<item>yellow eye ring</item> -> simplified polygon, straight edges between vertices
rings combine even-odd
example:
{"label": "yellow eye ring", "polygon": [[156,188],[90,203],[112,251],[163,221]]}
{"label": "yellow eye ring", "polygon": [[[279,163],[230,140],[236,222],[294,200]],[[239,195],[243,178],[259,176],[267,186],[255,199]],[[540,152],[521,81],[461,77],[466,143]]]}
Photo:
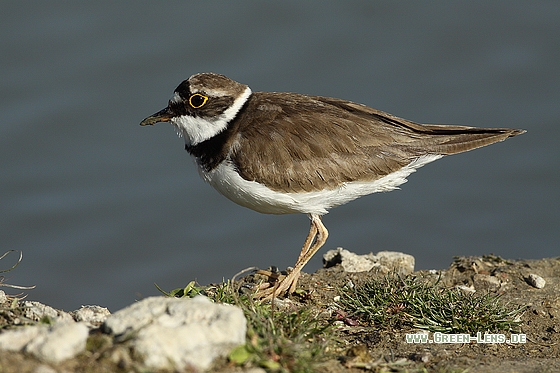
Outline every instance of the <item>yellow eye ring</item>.
{"label": "yellow eye ring", "polygon": [[195,93],[196,94],[192,94],[189,98],[189,102],[190,106],[196,109],[201,107],[205,105],[208,100],[208,97],[201,94]]}

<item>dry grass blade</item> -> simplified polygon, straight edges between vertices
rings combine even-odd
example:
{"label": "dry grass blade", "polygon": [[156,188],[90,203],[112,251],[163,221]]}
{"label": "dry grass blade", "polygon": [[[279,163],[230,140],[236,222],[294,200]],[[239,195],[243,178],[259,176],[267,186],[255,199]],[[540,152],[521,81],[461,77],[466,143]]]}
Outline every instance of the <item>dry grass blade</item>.
{"label": "dry grass blade", "polygon": [[[31,286],[24,286],[14,285],[8,284],[4,282],[5,278],[4,276],[0,276],[0,287],[4,287],[17,289],[22,290],[30,290],[35,288],[36,286],[35,285]],[[9,268],[4,270],[0,270],[0,273],[5,273],[9,272],[13,270],[19,265],[22,260],[22,253],[23,252],[19,251],[19,256],[17,261],[13,266]],[[4,258],[8,255],[13,252],[15,252],[18,250],[9,250],[6,252],[1,256],[0,255],[0,260]]]}

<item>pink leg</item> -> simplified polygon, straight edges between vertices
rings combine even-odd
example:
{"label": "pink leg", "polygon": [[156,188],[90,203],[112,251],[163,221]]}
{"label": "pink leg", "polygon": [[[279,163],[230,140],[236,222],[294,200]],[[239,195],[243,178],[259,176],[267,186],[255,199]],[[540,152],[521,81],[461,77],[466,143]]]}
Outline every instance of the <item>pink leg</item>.
{"label": "pink leg", "polygon": [[305,241],[298,259],[292,271],[284,278],[279,281],[274,287],[261,291],[257,292],[256,296],[260,298],[271,299],[278,295],[283,295],[284,291],[290,294],[295,291],[298,279],[303,268],[316,252],[323,246],[326,241],[328,236],[328,232],[321,220],[321,215],[310,214],[311,224],[309,233]]}

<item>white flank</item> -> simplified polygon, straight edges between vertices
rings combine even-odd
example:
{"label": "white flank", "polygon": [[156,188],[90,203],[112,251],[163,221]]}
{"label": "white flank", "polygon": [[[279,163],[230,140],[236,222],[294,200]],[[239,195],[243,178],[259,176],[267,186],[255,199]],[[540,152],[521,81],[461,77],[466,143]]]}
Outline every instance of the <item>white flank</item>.
{"label": "white flank", "polygon": [[212,171],[206,172],[199,168],[202,178],[209,183],[217,190],[235,203],[262,213],[278,214],[301,213],[323,215],[327,213],[329,209],[346,203],[362,196],[378,192],[391,191],[407,181],[406,177],[412,173],[418,168],[423,166],[442,157],[442,155],[426,155],[418,158],[406,166],[397,171],[371,182],[354,182],[346,183],[336,189],[313,192],[295,193],[283,193],[274,191],[263,185],[256,182],[243,179],[236,171],[233,165],[227,161],[222,163]]}
{"label": "white flank", "polygon": [[[241,108],[245,103],[251,94],[251,90],[248,86],[241,96],[240,96],[234,101],[232,105],[221,114],[212,118],[194,117],[186,115],[174,118],[171,120],[172,124],[176,127],[179,134],[185,138],[185,143],[190,146],[193,146],[211,138],[226,129],[228,124],[236,115]],[[174,96],[172,100],[176,99]]]}

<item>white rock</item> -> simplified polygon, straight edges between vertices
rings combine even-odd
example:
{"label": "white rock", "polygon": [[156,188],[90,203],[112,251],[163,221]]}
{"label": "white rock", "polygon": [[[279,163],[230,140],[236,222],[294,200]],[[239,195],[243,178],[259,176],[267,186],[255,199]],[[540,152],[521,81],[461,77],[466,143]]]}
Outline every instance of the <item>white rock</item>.
{"label": "white rock", "polygon": [[409,274],[414,272],[415,258],[411,255],[403,253],[398,252],[386,251],[379,251],[376,255],[381,265],[388,268],[392,271],[395,271],[400,274]]}
{"label": "white rock", "polygon": [[546,282],[541,276],[534,274],[529,274],[526,280],[530,285],[538,289],[543,289],[546,283]]}
{"label": "white rock", "polygon": [[59,322],[50,326],[45,324],[21,327],[16,329],[6,331],[0,335],[0,349],[11,351],[23,351],[31,354],[44,361],[52,363],[57,363],[70,358],[85,350],[86,342],[88,335],[88,327],[84,324],[72,322]]}
{"label": "white rock", "polygon": [[205,297],[199,296],[191,299],[184,299],[160,297],[153,297],[147,298],[108,317],[104,324],[105,330],[117,335],[129,335],[133,337],[129,342],[136,355],[142,358],[145,365],[152,369],[163,369],[170,368],[178,370],[192,369],[197,370],[204,370],[208,368],[216,357],[226,355],[233,347],[245,343],[246,325],[246,320],[241,309],[230,305],[213,303]]}
{"label": "white rock", "polygon": [[79,310],[74,311],[70,313],[73,317],[75,321],[81,322],[85,322],[88,326],[93,327],[97,327],[103,323],[111,313],[107,308],[99,306],[91,305],[86,306],[82,306]]}
{"label": "white rock", "polygon": [[156,318],[165,313],[167,308],[167,299],[172,299],[174,298],[156,297],[148,297],[125,308],[116,312],[106,319],[103,325],[103,329],[107,332],[120,337],[126,333],[138,331],[138,330],[152,322]]}
{"label": "white rock", "polygon": [[39,335],[44,332],[45,332],[48,327],[45,325],[39,325],[35,326],[29,326],[21,327],[14,329],[7,330],[0,334],[0,350],[13,351],[19,351],[23,349],[26,345]]}
{"label": "white rock", "polygon": [[330,250],[324,254],[323,259],[324,267],[330,267],[340,263],[346,272],[365,272],[377,268],[384,272],[394,271],[401,274],[408,274],[414,271],[415,260],[413,256],[398,252],[382,251],[374,255],[373,253],[362,255],[358,255],[340,247],[335,250]]}
{"label": "white rock", "polygon": [[89,330],[85,324],[72,322],[59,322],[47,328],[30,342],[25,348],[25,352],[32,354],[41,360],[52,363],[57,363],[73,357],[85,350],[87,338],[88,338]]}

